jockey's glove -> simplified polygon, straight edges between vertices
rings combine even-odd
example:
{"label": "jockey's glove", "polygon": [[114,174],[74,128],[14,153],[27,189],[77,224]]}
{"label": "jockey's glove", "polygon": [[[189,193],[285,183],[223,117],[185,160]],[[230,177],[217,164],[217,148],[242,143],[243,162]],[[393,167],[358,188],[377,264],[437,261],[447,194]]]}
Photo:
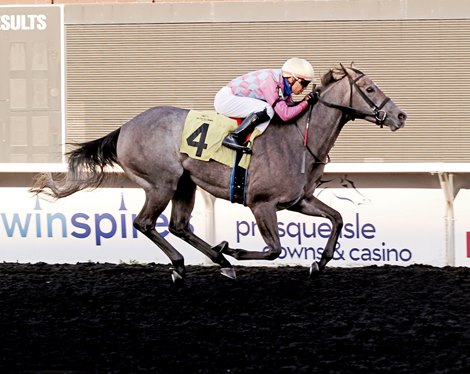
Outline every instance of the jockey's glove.
{"label": "jockey's glove", "polygon": [[309,105],[311,105],[315,104],[318,100],[318,94],[315,90],[315,92],[311,92],[304,97],[304,100],[308,102]]}

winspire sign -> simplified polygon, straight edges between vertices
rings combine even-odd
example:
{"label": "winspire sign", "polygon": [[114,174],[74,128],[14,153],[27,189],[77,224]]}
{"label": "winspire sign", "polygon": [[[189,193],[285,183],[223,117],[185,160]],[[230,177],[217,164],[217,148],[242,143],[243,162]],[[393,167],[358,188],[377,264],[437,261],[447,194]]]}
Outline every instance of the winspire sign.
{"label": "winspire sign", "polygon": [[[1,188],[0,201],[0,261],[15,262],[23,262],[72,263],[89,261],[118,263],[122,261],[154,262],[167,264],[169,260],[159,248],[133,227],[133,222],[142,207],[145,197],[144,192],[140,189],[103,188],[90,192],[80,192],[59,201],[48,201],[34,196],[25,188]],[[158,218],[155,229],[184,255],[186,264],[206,264],[208,259],[188,244],[169,233],[170,206]],[[190,223],[190,229],[201,237],[205,236],[206,227],[202,198],[198,196]]]}

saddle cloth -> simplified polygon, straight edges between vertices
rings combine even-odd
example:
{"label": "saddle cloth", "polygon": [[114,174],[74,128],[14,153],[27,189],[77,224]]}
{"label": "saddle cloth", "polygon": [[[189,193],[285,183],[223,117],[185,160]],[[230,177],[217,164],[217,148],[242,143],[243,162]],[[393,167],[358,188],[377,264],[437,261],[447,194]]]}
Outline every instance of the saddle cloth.
{"label": "saddle cloth", "polygon": [[[204,161],[214,160],[230,167],[234,167],[236,152],[222,145],[223,139],[231,132],[237,128],[237,121],[219,114],[214,111],[201,111],[191,110],[188,114],[184,126],[180,148],[180,152],[186,154],[192,158]],[[252,155],[244,154],[239,164],[240,167],[247,169]],[[251,143],[260,134],[259,130],[255,129],[250,137]]]}

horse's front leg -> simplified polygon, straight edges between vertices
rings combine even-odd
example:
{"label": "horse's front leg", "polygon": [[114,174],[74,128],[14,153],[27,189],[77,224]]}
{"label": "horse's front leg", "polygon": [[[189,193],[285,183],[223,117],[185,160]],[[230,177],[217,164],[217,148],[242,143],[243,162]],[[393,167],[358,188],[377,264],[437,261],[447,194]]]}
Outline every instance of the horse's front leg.
{"label": "horse's front leg", "polygon": [[306,197],[293,206],[289,208],[289,210],[312,216],[317,216],[326,218],[330,220],[332,225],[332,230],[319,263],[314,262],[311,267],[311,277],[319,271],[323,270],[327,264],[333,257],[336,246],[343,224],[343,220],[341,214],[312,195],[313,196]]}

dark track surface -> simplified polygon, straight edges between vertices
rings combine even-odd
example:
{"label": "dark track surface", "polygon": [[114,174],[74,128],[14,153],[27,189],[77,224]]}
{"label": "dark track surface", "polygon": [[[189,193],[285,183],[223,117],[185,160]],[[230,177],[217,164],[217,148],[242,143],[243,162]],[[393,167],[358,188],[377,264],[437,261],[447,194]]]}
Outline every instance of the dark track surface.
{"label": "dark track surface", "polygon": [[237,267],[238,280],[234,281],[221,276],[216,267],[188,267],[186,280],[179,287],[171,283],[169,267],[155,264],[143,265],[81,264],[75,265],[17,264],[0,263],[0,373],[138,373],[458,373],[470,373],[470,268],[437,268],[422,266],[402,267],[330,268],[314,281],[308,280],[308,269],[300,267],[271,268],[267,267]]}

